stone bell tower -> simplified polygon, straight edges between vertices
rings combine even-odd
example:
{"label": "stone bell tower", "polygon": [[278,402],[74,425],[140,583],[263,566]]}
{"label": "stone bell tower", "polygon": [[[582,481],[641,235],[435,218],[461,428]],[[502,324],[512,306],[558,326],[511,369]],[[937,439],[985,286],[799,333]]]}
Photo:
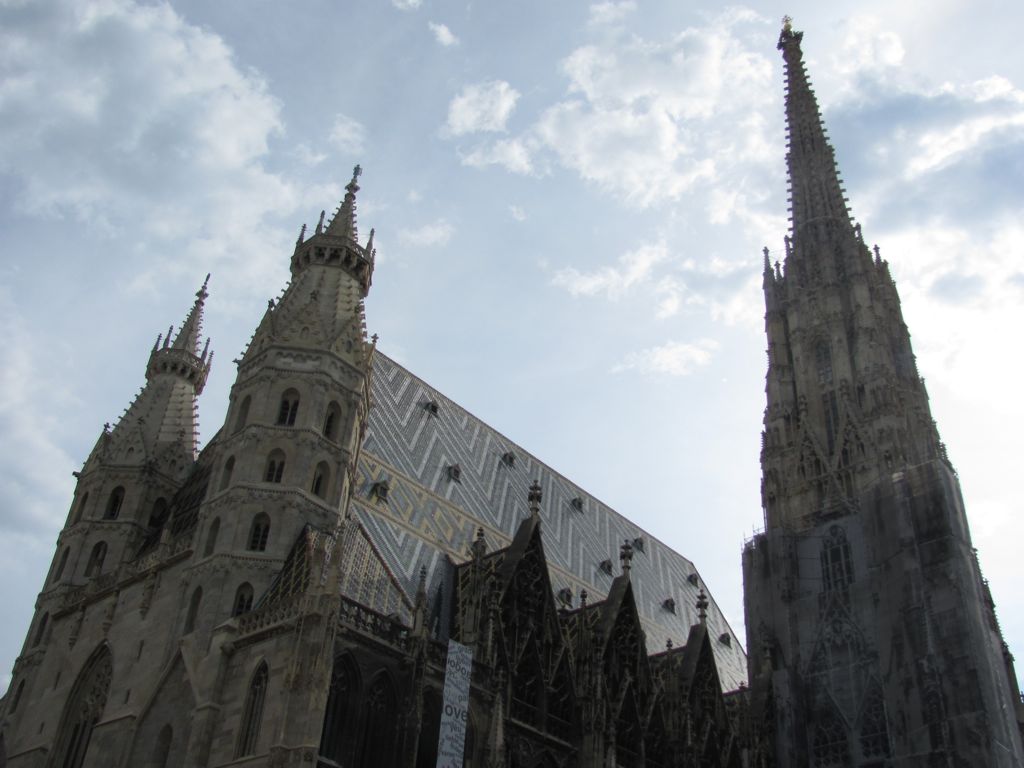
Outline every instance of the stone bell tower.
{"label": "stone bell tower", "polygon": [[743,558],[750,680],[772,680],[778,760],[786,766],[1016,766],[1022,759],[1013,674],[971,540],[957,478],[931,416],[927,393],[917,370],[896,287],[877,247],[872,255],[850,215],[834,157],[802,59],[802,35],[786,20],[778,45],[785,62],[791,226],[783,263],[772,264],[765,248],[764,281],[768,366],[761,460],[765,531],[748,543]]}

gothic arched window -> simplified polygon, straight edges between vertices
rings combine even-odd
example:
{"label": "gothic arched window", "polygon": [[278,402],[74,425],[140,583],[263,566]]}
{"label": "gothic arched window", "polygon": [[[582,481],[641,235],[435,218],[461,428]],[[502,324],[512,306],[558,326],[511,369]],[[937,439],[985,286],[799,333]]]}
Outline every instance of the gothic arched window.
{"label": "gothic arched window", "polygon": [[33,642],[33,646],[37,646],[44,642],[46,638],[46,634],[48,627],[49,614],[47,613],[41,617]]}
{"label": "gothic arched window", "polygon": [[101,718],[107,701],[112,675],[112,658],[108,646],[102,645],[86,663],[73,687],[64,709],[59,727],[55,744],[56,762],[62,768],[81,768],[85,761],[94,727]]}
{"label": "gothic arched window", "polygon": [[123,486],[117,486],[111,493],[104,512],[104,519],[113,520],[118,518],[124,500],[125,492]]}
{"label": "gothic arched window", "polygon": [[103,566],[107,551],[107,546],[105,542],[100,541],[92,549],[85,571],[85,578],[91,578],[102,573]]}
{"label": "gothic arched window", "polygon": [[813,731],[812,750],[812,765],[816,768],[837,768],[849,766],[849,750],[845,728],[839,717],[833,710],[829,709],[822,713]]}
{"label": "gothic arched window", "polygon": [[189,605],[184,625],[183,634],[188,634],[194,631],[203,595],[203,591],[201,587],[196,587],[192,594]]}
{"label": "gothic arched window", "polygon": [[252,608],[254,592],[250,583],[246,582],[239,586],[236,592],[232,609],[232,616],[237,616],[249,612]]}
{"label": "gothic arched window", "polygon": [[285,462],[285,455],[282,450],[276,449],[269,454],[264,475],[264,481],[270,483],[280,483],[282,479]]}
{"label": "gothic arched window", "polygon": [[320,462],[317,466],[314,472],[311,488],[311,492],[315,495],[321,498],[326,498],[330,471],[326,462]]}
{"label": "gothic arched window", "polygon": [[216,545],[219,532],[220,523],[219,518],[215,518],[211,523],[208,530],[204,551],[204,556],[210,556],[215,550]]}
{"label": "gothic arched window", "polygon": [[59,581],[62,577],[64,571],[69,557],[70,547],[65,547],[61,555],[56,569],[53,576],[52,581],[55,582]]}
{"label": "gothic arched window", "polygon": [[254,518],[251,526],[248,544],[249,551],[265,551],[267,546],[269,536],[270,524],[270,517],[264,513],[260,513]]}
{"label": "gothic arched window", "polygon": [[221,477],[220,490],[225,490],[230,485],[235,465],[235,456],[230,456],[225,462]]}
{"label": "gothic arched window", "polygon": [[299,403],[299,393],[294,389],[288,389],[282,396],[280,403],[277,419],[277,425],[288,426],[293,426],[296,420]]}
{"label": "gothic arched window", "polygon": [[364,716],[360,752],[362,756],[357,765],[373,765],[378,768],[393,768],[396,737],[396,699],[392,683],[385,673],[379,673],[370,684],[362,709]]}
{"label": "gothic arched window", "polygon": [[238,432],[246,425],[251,404],[251,396],[246,396],[242,402],[239,408],[234,431]]}
{"label": "gothic arched window", "polygon": [[[349,656],[345,655],[335,659],[332,674],[319,751],[321,756],[339,765],[347,765],[353,755],[355,738],[357,733],[356,722],[361,710],[359,680],[355,665]],[[430,768],[436,764],[436,760],[430,764]]]}
{"label": "gothic arched window", "polygon": [[341,413],[340,407],[337,403],[332,401],[328,406],[325,417],[322,431],[325,438],[332,440],[336,440],[340,425]]}
{"label": "gothic arched window", "polygon": [[82,518],[86,508],[89,498],[89,494],[87,491],[83,496],[75,511],[75,513],[72,522],[73,524],[79,522]]}
{"label": "gothic arched window", "polygon": [[821,340],[815,345],[815,364],[818,376],[819,383],[823,385],[830,385],[833,380],[833,373],[832,358],[829,346],[827,341]]}
{"label": "gothic arched window", "polygon": [[825,593],[838,592],[846,593],[847,587],[854,581],[854,574],[850,546],[843,528],[837,525],[831,527],[824,541],[820,556],[823,586]]}
{"label": "gothic arched window", "polygon": [[240,733],[235,755],[236,758],[254,754],[260,734],[268,680],[268,670],[266,662],[261,662],[250,683],[242,715]]}

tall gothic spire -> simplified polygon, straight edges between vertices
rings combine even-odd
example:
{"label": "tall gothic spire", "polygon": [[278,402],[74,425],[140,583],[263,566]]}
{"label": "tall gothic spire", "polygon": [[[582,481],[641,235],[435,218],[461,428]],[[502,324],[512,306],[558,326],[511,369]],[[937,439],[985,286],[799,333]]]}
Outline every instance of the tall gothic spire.
{"label": "tall gothic spire", "polygon": [[345,188],[346,193],[342,202],[326,229],[327,234],[339,237],[343,237],[358,242],[356,223],[356,194],[359,190],[358,179],[362,172],[361,166],[355,165],[352,178]]}
{"label": "tall gothic spire", "polygon": [[170,346],[174,349],[186,350],[194,355],[199,355],[199,335],[202,329],[203,312],[206,298],[208,298],[207,288],[210,276],[209,272],[196,295],[196,300],[179,330],[178,334]]}
{"label": "tall gothic spire", "polygon": [[786,75],[786,92],[785,101],[788,147],[787,160],[793,235],[798,242],[805,237],[809,226],[817,222],[833,222],[845,229],[853,229],[832,147],[828,140],[816,98],[804,66],[801,45],[803,33],[792,29],[790,17],[785,17],[777,47],[783,52]]}

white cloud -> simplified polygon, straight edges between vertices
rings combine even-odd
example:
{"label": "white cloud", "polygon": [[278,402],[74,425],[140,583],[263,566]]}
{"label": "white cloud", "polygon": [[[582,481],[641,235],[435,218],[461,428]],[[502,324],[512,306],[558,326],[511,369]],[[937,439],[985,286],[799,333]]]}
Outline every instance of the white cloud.
{"label": "white cloud", "polygon": [[292,153],[299,162],[307,166],[314,166],[318,165],[327,159],[327,155],[323,153],[315,151],[305,143],[301,143],[295,147]]}
{"label": "white cloud", "polygon": [[526,220],[527,216],[524,210],[520,206],[516,205],[509,205],[509,211],[514,220],[521,222]]}
{"label": "white cloud", "polygon": [[455,136],[482,131],[497,132],[504,131],[507,121],[513,110],[520,94],[505,81],[491,81],[465,86],[459,94],[453,98],[449,106],[447,125],[449,131]]}
{"label": "white cloud", "polygon": [[21,182],[13,205],[24,215],[78,219],[84,226],[114,234],[131,229],[140,248],[173,243],[177,258],[152,263],[162,275],[231,269],[243,288],[261,292],[287,238],[264,224],[265,219],[294,211],[302,195],[285,177],[268,172],[263,165],[270,139],[283,131],[279,102],[269,94],[265,81],[252,69],[239,70],[221,37],[187,23],[167,5],[139,5],[129,2],[86,4],[67,0],[25,6],[23,24],[0,27],[0,169]]}
{"label": "white cloud", "polygon": [[610,0],[593,4],[589,8],[589,23],[593,25],[610,24],[621,20],[636,10],[637,5],[634,0],[621,0],[617,2]]}
{"label": "white cloud", "polygon": [[856,16],[849,19],[844,23],[845,35],[841,47],[831,58],[832,69],[848,77],[856,73],[872,71],[879,72],[902,64],[905,52],[899,35],[882,23],[878,18],[871,16]]}
{"label": "white cloud", "polygon": [[422,0],[392,0],[392,5],[397,8],[405,11],[418,9],[422,4]]}
{"label": "white cloud", "polygon": [[567,289],[572,296],[592,296],[604,293],[609,300],[617,300],[634,287],[649,280],[655,266],[667,260],[669,254],[665,243],[644,245],[621,256],[616,266],[606,266],[590,272],[583,272],[571,267],[558,270],[552,278],[552,284]]}
{"label": "white cloud", "polygon": [[366,138],[366,128],[356,120],[346,115],[339,113],[335,118],[329,137],[331,144],[341,152],[348,155],[359,155],[364,151]]}
{"label": "white cloud", "polygon": [[429,247],[446,245],[454,233],[454,227],[444,219],[439,219],[434,222],[415,229],[401,229],[398,233],[398,241],[406,246],[415,247]]}
{"label": "white cloud", "polygon": [[500,166],[511,172],[523,175],[531,174],[534,170],[531,151],[526,142],[520,139],[502,139],[491,144],[478,147],[460,157],[462,163],[472,167],[481,168],[491,165]]}
{"label": "white cloud", "polygon": [[670,341],[662,345],[629,353],[625,359],[612,368],[612,372],[617,373],[632,370],[648,375],[656,375],[687,376],[696,370],[709,364],[712,358],[712,354],[719,345],[713,339],[704,338],[692,343]]}
{"label": "white cloud", "polygon": [[444,47],[450,47],[457,46],[460,41],[445,24],[441,23],[428,22],[428,26],[434,35],[437,42]]}

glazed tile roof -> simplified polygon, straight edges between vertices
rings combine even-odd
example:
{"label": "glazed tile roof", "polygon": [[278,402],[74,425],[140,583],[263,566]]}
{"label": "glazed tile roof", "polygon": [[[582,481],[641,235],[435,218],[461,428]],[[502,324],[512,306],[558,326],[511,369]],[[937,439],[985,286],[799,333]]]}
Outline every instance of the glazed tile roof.
{"label": "glazed tile roof", "polygon": [[[668,639],[682,645],[697,619],[695,605],[700,588],[694,564],[585,491],[378,351],[374,357],[372,385],[373,404],[359,465],[352,510],[411,605],[418,584],[420,567],[426,565],[430,587],[436,589],[446,572],[446,557],[457,563],[466,560],[477,528],[483,526],[489,551],[509,546],[520,520],[528,514],[527,491],[535,479],[543,489],[541,512],[544,547],[555,593],[568,586],[577,605],[580,589],[587,589],[590,604],[605,599],[614,577],[600,566],[606,560],[618,574],[620,544],[642,538],[642,551],[634,547],[631,579],[638,608],[646,633],[649,654],[663,650]],[[746,659],[738,638],[711,597],[707,621],[724,690],[735,689],[746,676]],[[372,489],[382,480],[388,483],[388,501],[380,501]],[[668,597],[674,601],[674,612],[663,606]],[[718,639],[728,632],[730,645]]]}

